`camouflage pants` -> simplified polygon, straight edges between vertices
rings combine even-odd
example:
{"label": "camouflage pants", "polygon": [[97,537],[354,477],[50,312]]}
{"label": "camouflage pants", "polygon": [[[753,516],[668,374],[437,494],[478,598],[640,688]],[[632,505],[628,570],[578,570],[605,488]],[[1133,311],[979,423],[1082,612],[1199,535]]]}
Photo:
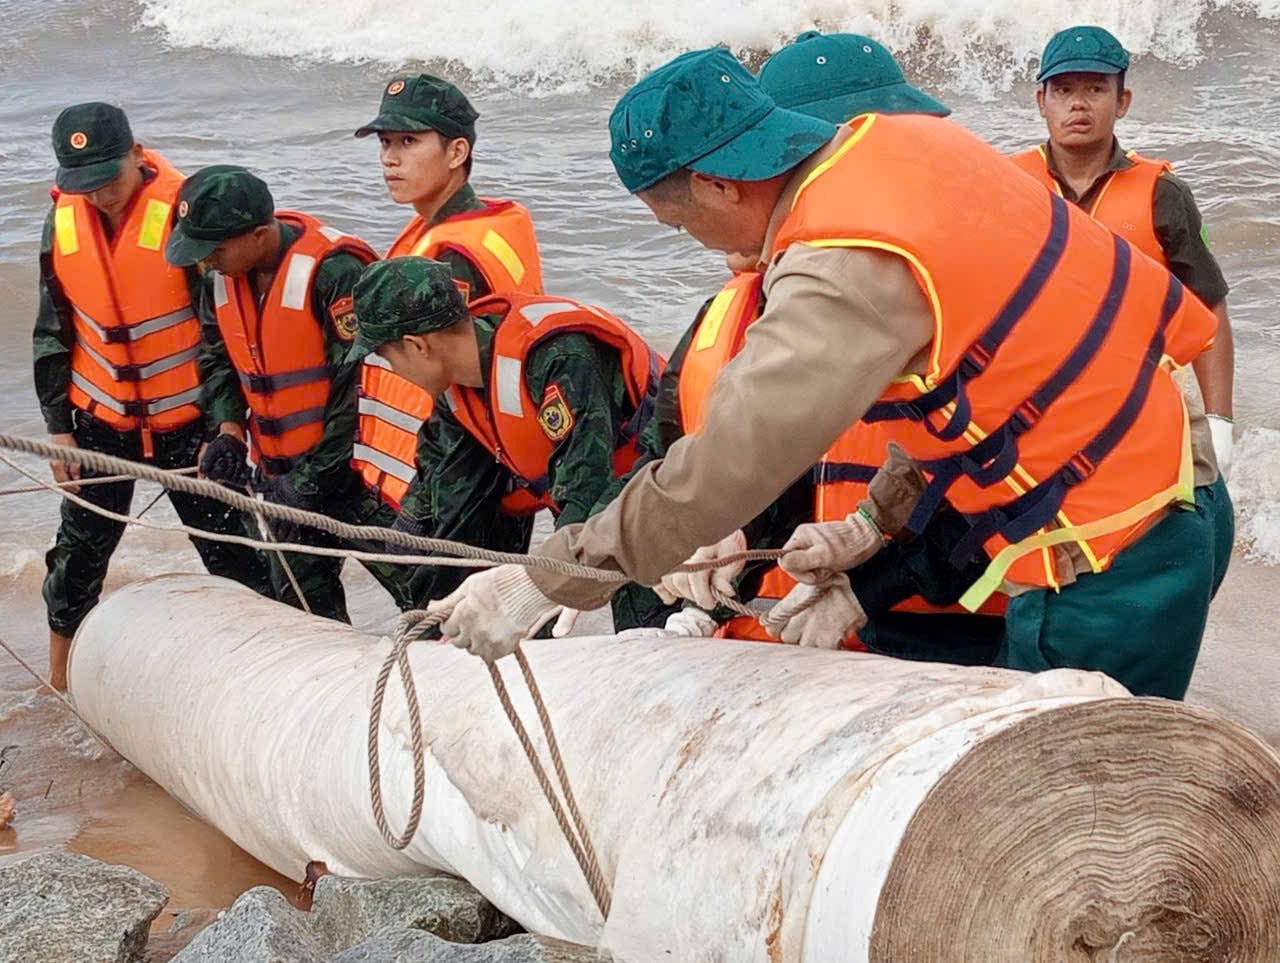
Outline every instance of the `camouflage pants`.
{"label": "camouflage pants", "polygon": [[[307,601],[307,606],[313,614],[340,621],[350,622],[344,589],[339,575],[345,559],[285,552],[283,556]],[[318,510],[324,514],[349,524],[389,527],[395,522],[395,511],[366,489],[353,472],[350,480],[339,492],[328,497]],[[401,611],[411,608],[409,586],[412,567],[380,562],[361,562],[389,594]],[[312,528],[303,528],[299,536],[303,544],[332,547],[341,547],[374,552],[395,551],[381,542],[347,542]],[[281,553],[268,552],[272,585],[278,599],[296,607],[302,607],[281,560]]]}
{"label": "camouflage pants", "polygon": [[[47,573],[42,591],[47,607],[49,628],[69,637],[99,600],[111,557],[126,528],[124,523],[105,518],[64,498],[61,504],[61,523],[53,546],[46,554]],[[191,538],[209,573],[234,579],[267,596],[273,596],[266,562],[258,552],[247,547]],[[240,535],[254,534],[241,514],[216,500],[171,491],[168,496],[183,524],[213,532]],[[139,431],[120,432],[77,410],[74,434],[79,447],[137,461],[144,461]],[[153,435],[154,456],[147,461],[162,470],[194,466],[204,427],[198,422],[175,430]],[[131,481],[84,487],[79,494],[87,501],[118,514],[129,514],[136,484]],[[101,477],[102,473],[84,470],[81,478]]]}

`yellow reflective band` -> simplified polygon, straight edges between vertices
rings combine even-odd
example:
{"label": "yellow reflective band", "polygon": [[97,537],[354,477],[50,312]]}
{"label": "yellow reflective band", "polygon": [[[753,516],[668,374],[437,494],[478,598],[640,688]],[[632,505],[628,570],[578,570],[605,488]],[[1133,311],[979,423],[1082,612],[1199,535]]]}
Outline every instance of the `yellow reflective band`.
{"label": "yellow reflective band", "polygon": [[705,313],[693,347],[694,352],[710,348],[716,344],[722,324],[734,299],[735,292],[728,290],[722,290],[715,297]]}
{"label": "yellow reflective band", "polygon": [[493,230],[489,230],[482,240],[482,245],[499,259],[516,284],[522,281],[526,272],[525,266],[511,245],[499,234]]}
{"label": "yellow reflective band", "polygon": [[1172,486],[1121,512],[1084,525],[1062,528],[1036,535],[1000,550],[982,576],[960,599],[960,604],[969,611],[974,612],[1000,587],[1009,568],[1020,558],[1034,551],[1073,541],[1083,544],[1089,539],[1112,533],[1139,523],[1160,509],[1176,502],[1195,505],[1194,462],[1191,451],[1189,419],[1184,409],[1182,455],[1178,481]]}
{"label": "yellow reflective band", "polygon": [[429,231],[411,248],[411,256],[426,256],[426,252],[432,243],[431,232]]}
{"label": "yellow reflective band", "polygon": [[74,208],[70,206],[57,206],[55,213],[55,233],[60,253],[64,256],[72,255],[79,250]]}
{"label": "yellow reflective band", "polygon": [[172,205],[153,198],[149,200],[144,213],[138,239],[138,245],[145,249],[156,251],[160,249],[166,227],[169,222]]}

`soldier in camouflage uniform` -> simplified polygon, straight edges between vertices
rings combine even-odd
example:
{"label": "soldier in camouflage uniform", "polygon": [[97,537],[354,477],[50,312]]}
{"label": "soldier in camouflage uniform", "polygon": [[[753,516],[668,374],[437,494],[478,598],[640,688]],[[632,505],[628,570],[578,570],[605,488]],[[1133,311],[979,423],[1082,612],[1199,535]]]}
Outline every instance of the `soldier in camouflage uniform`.
{"label": "soldier in camouflage uniform", "polygon": [[[128,415],[135,426],[125,429],[109,395],[98,400],[84,393],[95,362],[86,339],[96,337],[87,317],[91,305],[74,305],[55,264],[56,254],[98,258],[82,269],[114,284],[117,300],[135,308],[171,283],[184,283],[162,264],[141,266],[159,245],[168,219],[157,225],[153,241],[146,238],[146,210],[164,211],[174,203],[161,172],[174,172],[161,157],[136,144],[124,111],[104,103],[85,103],[66,108],[53,125],[53,146],[59,162],[54,204],[45,223],[40,250],[39,305],[33,335],[35,389],[52,442],[150,463],[166,470],[193,466],[204,437],[204,421],[195,407],[187,423],[155,430],[142,412]],[[126,526],[64,499],[56,541],[45,557],[48,571],[43,587],[50,629],[50,682],[63,689],[71,636],[100,596],[110,559]],[[192,539],[209,572],[237,580],[267,595],[271,592],[266,563],[254,550],[237,545]],[[246,519],[220,502],[172,491],[171,501],[183,523],[215,533],[249,535]],[[130,481],[80,488],[80,497],[117,515],[129,513],[135,485]],[[154,351],[141,324],[117,317],[119,334],[102,334],[112,348],[125,348],[129,356]],[[136,377],[118,367],[124,388],[138,388],[132,406],[159,407],[147,392],[142,365],[134,365]],[[131,268],[112,267],[91,234],[115,242],[118,256],[127,257],[131,248],[143,250]],[[101,230],[77,233],[73,201],[85,197]],[[72,482],[102,474],[56,461],[51,466],[58,482]],[[198,299],[199,274],[192,268],[184,274],[190,305]],[[112,320],[100,314],[92,323],[101,328]],[[171,326],[157,336],[183,337]]]}
{"label": "soldier in camouflage uniform", "polygon": [[[399,528],[508,551],[527,551],[531,533],[531,516],[508,512],[503,502],[522,482],[461,422],[444,398],[451,385],[470,385],[488,397],[495,333],[502,318],[469,312],[447,265],[424,258],[402,257],[367,266],[354,292],[359,331],[350,359],[376,350],[398,373],[430,391],[438,402],[419,435],[418,476],[401,509]],[[601,495],[615,476],[615,452],[624,442],[622,426],[635,423],[636,407],[630,402],[620,352],[587,332],[554,333],[535,343],[525,358],[523,378],[531,398],[542,400],[533,416],[554,448],[547,465],[546,494],[556,506],[556,528],[585,520],[595,509]],[[464,569],[424,566],[415,575],[411,593],[419,605],[449,594],[468,573]],[[613,613],[621,628],[662,619],[669,610],[649,590],[637,587]]]}
{"label": "soldier in camouflage uniform", "polygon": [[[249,482],[243,428],[261,428],[254,446],[261,449],[275,430],[247,398],[304,387],[295,376],[301,370],[320,370],[308,383],[326,385],[319,438],[299,454],[287,458],[259,457],[252,485],[268,502],[315,511],[355,524],[386,524],[393,520],[388,510],[364,489],[349,465],[356,418],[353,366],[344,361],[355,333],[351,291],[364,265],[375,257],[366,245],[294,212],[277,212],[267,185],[241,167],[221,166],[204,169],[188,179],[179,195],[178,222],[165,253],[172,264],[202,264],[205,268],[201,297],[203,405],[210,430],[218,432],[200,460],[202,474],[236,488]],[[313,614],[349,621],[340,577],[342,559],[284,553]],[[407,605],[405,569],[386,563],[364,563],[402,609]],[[271,522],[275,540],[333,547],[338,539],[312,528]],[[300,605],[277,552],[268,554],[277,597],[291,604]],[[319,327],[324,345],[318,358],[304,358],[293,345],[315,335],[306,325]],[[223,326],[247,342],[247,351],[233,364]],[[302,327],[285,331],[283,324],[293,323],[280,307],[288,304],[309,314]],[[249,319],[241,332],[222,315],[231,300]],[[248,356],[267,370],[246,370]],[[381,544],[351,547],[380,550]],[[263,388],[273,378],[279,386]]]}

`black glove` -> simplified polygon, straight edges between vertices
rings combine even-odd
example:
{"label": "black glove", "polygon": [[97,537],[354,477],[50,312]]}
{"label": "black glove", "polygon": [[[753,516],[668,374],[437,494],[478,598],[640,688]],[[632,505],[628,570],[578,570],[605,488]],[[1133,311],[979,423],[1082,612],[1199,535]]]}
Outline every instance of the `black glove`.
{"label": "black glove", "polygon": [[391,527],[393,530],[416,536],[427,537],[431,534],[425,521],[411,517],[403,513],[398,513]]}
{"label": "black glove", "polygon": [[251,469],[248,463],[248,449],[246,443],[233,434],[224,433],[219,435],[207,444],[199,465],[200,473],[211,480],[241,491],[247,489],[251,476]]}
{"label": "black glove", "polygon": [[[286,475],[267,477],[259,473],[254,479],[254,487],[263,497],[265,501],[278,505],[310,511],[319,511],[317,496],[300,493]],[[302,525],[276,518],[267,518],[266,521],[276,541],[297,543],[302,542],[304,533],[316,534],[318,530],[309,525]]]}

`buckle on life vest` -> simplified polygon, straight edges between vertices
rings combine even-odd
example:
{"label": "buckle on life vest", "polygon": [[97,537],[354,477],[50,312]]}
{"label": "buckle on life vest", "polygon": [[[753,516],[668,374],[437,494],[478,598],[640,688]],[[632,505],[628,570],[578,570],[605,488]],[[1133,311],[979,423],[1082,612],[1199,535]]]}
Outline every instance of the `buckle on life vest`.
{"label": "buckle on life vest", "polygon": [[121,403],[125,415],[138,418],[145,418],[150,414],[148,402],[139,400],[129,400]]}
{"label": "buckle on life vest", "polygon": [[130,328],[123,326],[105,327],[99,332],[103,341],[109,344],[115,344],[128,343],[132,340]]}
{"label": "buckle on life vest", "polygon": [[143,372],[144,366],[139,364],[128,364],[114,367],[115,380],[122,382],[136,383],[145,380]]}
{"label": "buckle on life vest", "polygon": [[1068,486],[1078,484],[1093,475],[1097,468],[1097,463],[1083,452],[1077,452],[1071,458],[1063,469],[1064,481]]}
{"label": "buckle on life vest", "polygon": [[993,353],[982,344],[978,342],[971,345],[961,360],[958,369],[964,380],[975,377],[985,371],[993,359]]}
{"label": "buckle on life vest", "polygon": [[1021,404],[1010,417],[1011,427],[1014,433],[1020,435],[1031,429],[1043,416],[1043,411],[1029,399]]}
{"label": "buckle on life vest", "polygon": [[273,376],[241,372],[240,377],[242,385],[252,392],[259,394],[265,394],[273,392],[275,380]]}

